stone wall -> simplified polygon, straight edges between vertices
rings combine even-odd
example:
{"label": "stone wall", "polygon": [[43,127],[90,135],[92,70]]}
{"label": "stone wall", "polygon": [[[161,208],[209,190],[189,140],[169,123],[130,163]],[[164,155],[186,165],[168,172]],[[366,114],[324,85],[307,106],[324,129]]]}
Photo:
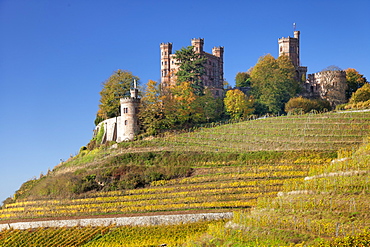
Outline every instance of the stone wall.
{"label": "stone wall", "polygon": [[188,223],[195,222],[203,220],[212,220],[229,219],[233,217],[233,213],[229,212],[223,213],[215,213],[193,214],[171,215],[144,216],[132,217],[106,218],[75,219],[69,220],[56,220],[44,221],[22,222],[13,223],[5,224],[0,224],[0,231],[7,229],[27,229],[43,227],[63,227],[86,226],[107,226],[111,225],[122,226],[129,225],[134,226],[157,225],[173,225],[183,223]]}
{"label": "stone wall", "polygon": [[309,74],[306,82],[304,85],[304,89],[303,96],[309,98],[319,98],[328,100],[331,104],[333,106],[340,104],[346,103],[346,91],[347,87],[346,78],[346,72],[338,70],[328,71],[324,71],[312,74]]}

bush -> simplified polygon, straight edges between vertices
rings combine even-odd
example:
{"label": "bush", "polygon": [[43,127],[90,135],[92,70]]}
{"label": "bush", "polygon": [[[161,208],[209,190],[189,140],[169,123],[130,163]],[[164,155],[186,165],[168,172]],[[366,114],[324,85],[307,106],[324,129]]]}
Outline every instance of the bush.
{"label": "bush", "polygon": [[306,113],[310,112],[314,110],[320,112],[322,112],[326,110],[331,110],[331,107],[329,102],[325,100],[317,99],[309,99],[301,97],[297,97],[295,98],[291,98],[285,105],[285,111],[288,113],[294,114],[301,113]]}
{"label": "bush", "polygon": [[353,104],[355,103],[364,102],[370,100],[370,84],[366,83],[368,84],[366,84],[355,92],[356,93],[353,93],[351,98],[350,99],[349,103]]}

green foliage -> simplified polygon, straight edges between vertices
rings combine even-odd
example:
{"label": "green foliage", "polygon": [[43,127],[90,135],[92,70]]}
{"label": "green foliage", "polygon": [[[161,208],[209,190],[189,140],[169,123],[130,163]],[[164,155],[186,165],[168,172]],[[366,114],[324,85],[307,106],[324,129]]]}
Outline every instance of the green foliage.
{"label": "green foliage", "polygon": [[83,155],[85,150],[92,150],[99,147],[101,144],[102,143],[105,132],[104,128],[104,124],[103,123],[100,127],[98,132],[87,145],[88,146],[84,149],[81,148],[79,153]]}
{"label": "green foliage", "polygon": [[309,99],[301,97],[297,97],[295,98],[291,98],[285,105],[285,111],[288,113],[308,113],[314,110],[318,112],[323,112],[326,108],[326,112],[327,111],[331,109],[330,103],[329,102],[325,100],[315,99]]}
{"label": "green foliage", "polygon": [[356,103],[363,102],[369,100],[370,100],[370,84],[366,83],[368,84],[366,84],[355,92],[350,99],[349,103],[351,104]]}
{"label": "green foliage", "polygon": [[203,95],[204,87],[201,80],[201,76],[205,73],[204,65],[206,58],[199,53],[195,52],[194,48],[193,46],[189,46],[185,48],[184,47],[177,51],[176,52],[174,57],[178,62],[179,67],[176,74],[178,83],[186,82],[190,82],[194,93],[197,95]]}
{"label": "green foliage", "polygon": [[351,97],[356,91],[367,83],[368,83],[366,77],[365,77],[356,70],[352,68],[349,68],[345,70],[346,72],[346,78],[348,86],[347,90],[346,91],[346,95],[347,99],[350,99]]}
{"label": "green foliage", "polygon": [[103,120],[114,117],[119,116],[120,98],[126,97],[130,95],[130,90],[132,86],[134,80],[138,81],[140,79],[133,75],[130,71],[116,70],[103,84],[103,88],[100,93],[101,97],[100,100],[99,109],[97,113],[97,117],[94,124],[97,124]]}
{"label": "green foliage", "polygon": [[[274,59],[269,53],[268,55],[261,57],[258,62],[251,71],[251,80],[252,94],[257,102],[267,108],[267,112],[276,113],[280,113],[284,112],[284,104],[289,101],[289,99],[295,96],[299,89],[299,83],[294,79],[295,73],[295,69],[290,59],[286,56],[281,56],[277,59]],[[265,112],[257,112],[259,114],[267,113]],[[263,107],[259,107],[260,110]]]}
{"label": "green foliage", "polygon": [[141,125],[141,129],[147,135],[154,135],[158,134],[160,130],[165,128],[165,118],[163,110],[163,104],[161,95],[160,84],[153,80],[149,80],[144,94],[141,100],[140,110],[139,113],[139,117]]}
{"label": "green foliage", "polygon": [[249,87],[251,83],[250,80],[250,74],[247,72],[239,72],[236,74],[235,81],[235,86],[238,87]]}

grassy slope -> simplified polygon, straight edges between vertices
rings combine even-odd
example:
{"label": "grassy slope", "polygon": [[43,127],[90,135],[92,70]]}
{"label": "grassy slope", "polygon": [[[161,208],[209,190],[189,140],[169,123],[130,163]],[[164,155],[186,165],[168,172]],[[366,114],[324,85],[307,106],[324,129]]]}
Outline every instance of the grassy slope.
{"label": "grassy slope", "polygon": [[[197,240],[200,244],[210,242],[209,236],[213,236],[212,241],[218,241],[221,245],[230,242],[255,244],[263,238],[266,244],[285,244],[304,241],[311,243],[318,237],[324,238],[347,235],[360,231],[367,226],[368,217],[366,209],[369,186],[368,172],[353,175],[316,178],[303,182],[303,177],[309,175],[326,174],[332,172],[357,170],[369,171],[366,160],[367,148],[365,147],[349,160],[344,161],[325,166],[333,157],[333,151],[340,149],[355,150],[368,134],[370,117],[369,113],[330,114],[312,115],[273,118],[216,127],[148,141],[126,144],[113,151],[102,150],[98,152],[82,155],[54,169],[53,176],[80,172],[95,169],[107,158],[107,154],[119,156],[131,152],[139,152],[144,154],[148,151],[161,150],[189,152],[190,156],[194,156],[194,149],[201,158],[190,161],[194,170],[191,177],[174,180],[161,180],[152,183],[151,190],[158,194],[157,188],[173,190],[175,194],[165,193],[167,197],[179,197],[180,193],[191,193],[191,188],[199,190],[199,186],[209,187],[224,179],[228,191],[215,186],[212,192],[230,196],[237,194],[246,195],[231,189],[234,182],[249,181],[248,176],[258,176],[263,172],[268,173],[266,179],[257,182],[279,180],[283,171],[304,172],[297,176],[290,174],[283,189],[281,183],[276,186],[243,186],[247,188],[255,188],[255,193],[265,194],[272,191],[273,198],[278,190],[285,190],[286,193],[274,199],[259,199],[258,206],[251,214],[241,214],[234,219],[234,223],[225,228],[224,224],[211,226],[206,235]],[[321,152],[306,151],[302,152],[263,152],[240,154],[252,150],[306,150],[312,148]],[[148,194],[149,189],[131,190],[128,194]],[[128,195],[121,192],[108,192],[115,194],[116,198]],[[294,195],[287,192],[305,190],[307,194],[298,193]],[[243,188],[240,184],[235,184],[235,188]],[[19,200],[19,203],[27,203],[27,200]],[[210,197],[206,193],[201,197]],[[72,204],[67,199],[66,204]],[[249,236],[246,240],[243,236]]]}

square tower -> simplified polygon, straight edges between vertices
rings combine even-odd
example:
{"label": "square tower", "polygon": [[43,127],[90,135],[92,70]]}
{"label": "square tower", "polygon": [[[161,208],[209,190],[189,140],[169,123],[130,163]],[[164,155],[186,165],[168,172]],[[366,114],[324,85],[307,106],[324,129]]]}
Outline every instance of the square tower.
{"label": "square tower", "polygon": [[300,66],[300,31],[294,31],[294,37],[283,37],[279,39],[278,38],[279,52],[279,56],[286,55],[289,57],[293,64],[296,69],[296,79],[299,81],[305,81],[306,78],[307,68],[308,67]]}

